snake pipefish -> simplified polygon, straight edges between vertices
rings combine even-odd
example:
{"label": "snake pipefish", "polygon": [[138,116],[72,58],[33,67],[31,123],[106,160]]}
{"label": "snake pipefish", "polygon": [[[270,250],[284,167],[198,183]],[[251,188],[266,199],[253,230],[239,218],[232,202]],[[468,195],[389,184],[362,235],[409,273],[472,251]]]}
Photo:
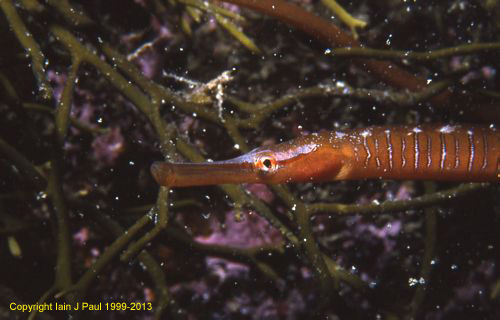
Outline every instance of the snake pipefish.
{"label": "snake pipefish", "polygon": [[155,162],[151,167],[152,175],[160,185],[175,187],[236,183],[264,183],[273,184],[293,182],[312,182],[342,180],[372,179],[472,181],[500,181],[499,163],[500,155],[500,132],[494,127],[480,127],[461,125],[450,126],[423,125],[414,127],[407,126],[362,128],[343,132],[325,132],[303,136],[293,140],[276,145],[260,147],[234,159],[201,163],[181,163]]}

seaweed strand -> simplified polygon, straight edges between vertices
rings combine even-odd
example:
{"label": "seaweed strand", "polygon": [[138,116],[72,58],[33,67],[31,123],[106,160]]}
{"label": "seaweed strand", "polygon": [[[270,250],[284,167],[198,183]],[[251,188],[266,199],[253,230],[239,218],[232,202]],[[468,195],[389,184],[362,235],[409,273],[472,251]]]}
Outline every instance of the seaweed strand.
{"label": "seaweed strand", "polygon": [[226,96],[227,101],[233,105],[238,109],[249,114],[249,118],[235,118],[235,122],[239,127],[248,128],[256,128],[273,113],[301,99],[318,96],[329,96],[350,97],[363,100],[374,101],[383,104],[402,106],[402,107],[413,106],[421,102],[431,98],[444,90],[450,85],[451,81],[440,81],[431,84],[419,91],[412,92],[408,91],[398,92],[394,91],[358,88],[354,88],[344,83],[338,83],[331,85],[319,85],[312,87],[300,89],[288,94],[286,94],[272,101],[265,103],[248,103],[230,95]]}
{"label": "seaweed strand", "polygon": [[357,39],[358,37],[356,30],[356,28],[363,28],[367,26],[367,22],[360,19],[355,18],[350,14],[340,5],[334,0],[321,0],[324,5],[337,16],[344,23],[350,28],[354,38]]}
{"label": "seaweed strand", "polygon": [[23,176],[27,178],[32,185],[38,190],[44,189],[46,185],[46,180],[45,178],[32,163],[32,162],[19,152],[15,148],[11,146],[0,137],[0,153],[7,157],[16,167],[20,171]]}
{"label": "seaweed strand", "polygon": [[376,49],[364,47],[356,47],[336,48],[331,50],[329,54],[333,56],[356,57],[363,57],[379,59],[406,60],[429,61],[448,57],[471,54],[491,51],[500,49],[500,42],[490,42],[488,43],[476,43],[464,44],[453,47],[427,51],[423,52],[412,51],[410,50],[406,51],[390,50]]}
{"label": "seaweed strand", "polygon": [[303,202],[299,201],[287,190],[285,186],[278,185],[273,187],[273,189],[287,204],[291,211],[292,210],[297,224],[298,232],[300,236],[300,244],[313,267],[314,272],[317,276],[320,286],[324,295],[330,296],[331,288],[332,286],[338,289],[338,280],[334,281],[332,277],[336,273],[331,273],[326,264],[320,251],[316,241],[313,235],[310,223],[310,217]]}
{"label": "seaweed strand", "polygon": [[9,0],[2,0],[0,3],[0,7],[3,11],[13,31],[20,43],[24,48],[31,59],[33,72],[38,84],[38,89],[39,89],[43,99],[48,100],[53,99],[53,93],[52,88],[47,80],[45,68],[46,59],[39,46],[33,36],[19,16],[13,3]]}
{"label": "seaweed strand", "polygon": [[[425,237],[424,254],[422,258],[420,274],[418,281],[419,285],[417,287],[411,303],[409,305],[409,310],[408,319],[417,319],[419,309],[425,298],[426,292],[430,279],[432,268],[431,260],[434,258],[437,233],[437,207],[429,207],[425,209],[425,218],[426,230]],[[426,193],[434,193],[436,189],[435,183],[431,182],[427,182],[425,185]],[[421,283],[422,279],[425,283]]]}
{"label": "seaweed strand", "polygon": [[73,92],[75,83],[77,79],[77,75],[80,63],[80,59],[77,54],[73,54],[72,64],[69,72],[68,77],[64,86],[61,97],[56,110],[55,117],[55,121],[57,130],[57,134],[59,143],[63,143],[66,136],[70,121],[70,114],[73,97]]}
{"label": "seaweed strand", "polygon": [[132,256],[136,255],[140,251],[149,243],[164,229],[165,229],[168,223],[168,209],[167,205],[168,201],[168,188],[164,187],[160,187],[157,200],[154,221],[155,219],[154,227],[145,234],[145,235],[135,242],[130,244],[128,249],[123,252],[120,258],[120,260],[124,262],[130,260]]}
{"label": "seaweed strand", "polygon": [[457,198],[478,190],[488,187],[489,183],[467,183],[450,189],[427,194],[407,200],[390,201],[386,201],[379,204],[360,205],[354,204],[324,203],[307,204],[307,209],[310,215],[325,213],[330,214],[369,214],[384,213],[398,211],[404,211],[410,209],[416,209],[446,202]]}
{"label": "seaweed strand", "polygon": [[[56,232],[57,254],[55,270],[55,286],[57,290],[65,290],[72,286],[71,249],[71,241],[69,221],[69,213],[64,196],[60,170],[60,157],[55,150],[54,152],[51,164],[51,169],[48,180],[47,193],[51,199],[56,220]],[[70,303],[74,303],[76,298],[72,295],[70,295],[65,298]]]}

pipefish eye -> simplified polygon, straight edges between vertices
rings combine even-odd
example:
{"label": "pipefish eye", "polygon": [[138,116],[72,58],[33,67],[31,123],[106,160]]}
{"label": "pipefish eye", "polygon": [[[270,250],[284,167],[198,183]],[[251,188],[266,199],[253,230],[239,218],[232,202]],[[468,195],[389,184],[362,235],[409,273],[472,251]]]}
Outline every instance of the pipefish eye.
{"label": "pipefish eye", "polygon": [[276,160],[274,157],[267,155],[263,155],[265,156],[258,156],[255,161],[255,164],[256,168],[263,172],[271,172],[275,170],[277,165]]}

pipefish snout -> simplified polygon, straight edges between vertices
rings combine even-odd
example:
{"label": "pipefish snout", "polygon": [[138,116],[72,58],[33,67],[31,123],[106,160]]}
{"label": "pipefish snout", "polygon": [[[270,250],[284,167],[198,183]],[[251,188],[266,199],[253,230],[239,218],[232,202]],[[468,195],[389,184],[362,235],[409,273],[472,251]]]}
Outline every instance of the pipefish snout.
{"label": "pipefish snout", "polygon": [[152,175],[160,185],[176,187],[232,183],[277,183],[369,179],[415,180],[458,181],[499,181],[500,134],[495,127],[484,127],[460,125],[424,125],[415,127],[405,126],[370,127],[341,132],[325,132],[301,137],[284,143],[257,149],[239,157],[224,161],[197,163],[181,163],[155,162],[151,167]]}
{"label": "pipefish snout", "polygon": [[151,165],[150,170],[153,177],[158,183],[163,182],[160,184],[167,185],[175,185],[175,172],[173,167],[170,163],[166,162],[155,162]]}

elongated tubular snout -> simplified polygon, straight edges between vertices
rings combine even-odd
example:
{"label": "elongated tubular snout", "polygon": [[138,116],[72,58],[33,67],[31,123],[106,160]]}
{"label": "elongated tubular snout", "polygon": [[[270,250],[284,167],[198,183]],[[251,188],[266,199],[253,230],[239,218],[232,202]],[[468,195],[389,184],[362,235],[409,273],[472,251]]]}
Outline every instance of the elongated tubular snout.
{"label": "elongated tubular snout", "polygon": [[239,163],[231,161],[222,161],[218,162],[190,163],[180,163],[158,162],[153,163],[151,167],[151,172],[155,180],[162,186],[176,187],[199,186],[206,185],[252,183],[258,182],[258,178],[252,170],[251,166],[247,163]]}

